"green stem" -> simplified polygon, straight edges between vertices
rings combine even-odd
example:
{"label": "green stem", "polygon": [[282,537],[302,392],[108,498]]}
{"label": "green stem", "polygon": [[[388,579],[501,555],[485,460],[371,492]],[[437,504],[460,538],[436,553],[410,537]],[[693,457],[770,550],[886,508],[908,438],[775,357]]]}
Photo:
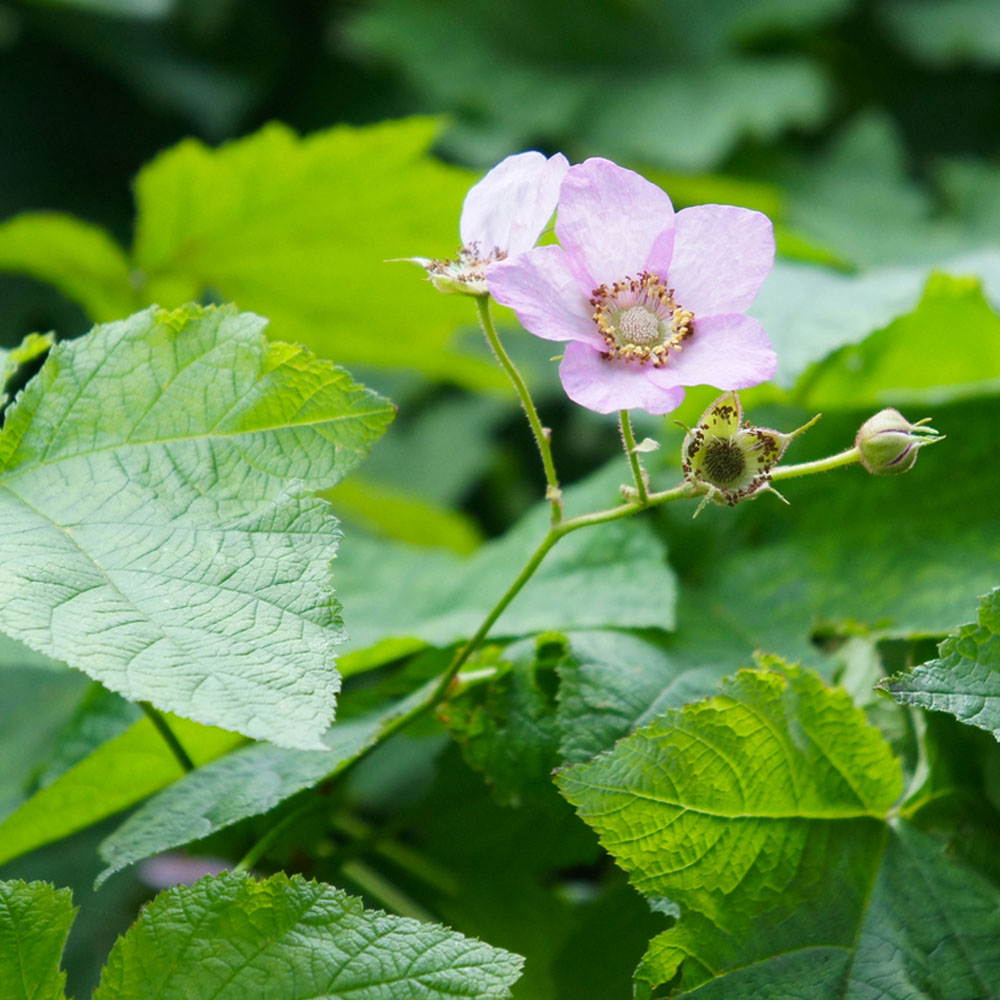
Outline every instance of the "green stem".
{"label": "green stem", "polygon": [[400,915],[426,923],[434,922],[434,916],[422,907],[380,873],[376,871],[359,859],[355,858],[344,862],[340,866],[341,873],[356,884],[355,885],[387,909]]}
{"label": "green stem", "polygon": [[445,698],[452,682],[464,664],[485,638],[492,626],[534,573],[548,552],[564,534],[574,530],[573,520],[552,525],[521,571],[480,625],[470,640],[459,649],[434,691],[431,700],[433,706]]}
{"label": "green stem", "polygon": [[149,701],[140,701],[139,705],[151,722],[185,772],[193,771],[196,766],[179,741],[160,712]]}
{"label": "green stem", "polygon": [[858,448],[853,447],[838,454],[814,461],[785,466],[778,466],[771,471],[770,479],[774,481],[793,478],[831,470],[860,462],[860,452]]}
{"label": "green stem", "polygon": [[312,801],[308,801],[287,815],[261,837],[250,849],[233,869],[234,872],[249,871],[266,852],[274,842],[284,831],[313,807]]}
{"label": "green stem", "polygon": [[488,295],[476,298],[480,322],[492,350],[511,381],[520,399],[533,433],[542,461],[547,482],[546,496],[552,507],[552,524],[558,523],[562,518],[562,497],[552,456],[549,430],[542,425],[527,386],[519,371],[501,343],[491,316]]}
{"label": "green stem", "polygon": [[[480,683],[494,675],[491,669],[475,670],[460,676],[461,668],[481,644],[498,618],[531,578],[547,554],[562,537],[582,528],[626,518],[648,508],[683,499],[699,496],[701,491],[685,480],[671,489],[641,495],[634,501],[604,510],[565,519],[556,519],[554,506],[552,524],[518,575],[484,619],[472,637],[456,651],[454,658],[426,698],[386,724],[375,739],[352,760],[352,766],[391,736],[430,711],[448,696],[456,682],[469,684]],[[858,449],[852,448],[840,454],[816,461],[778,468],[772,471],[772,479],[793,478],[852,464],[860,460]],[[257,861],[281,831],[304,810],[298,810],[287,817],[267,834],[240,862],[235,870],[245,870]],[[488,314],[481,304],[485,327],[489,336]],[[547,439],[543,436],[538,442],[546,441],[543,455],[547,453]],[[623,422],[623,440],[627,418]]]}
{"label": "green stem", "polygon": [[648,503],[649,497],[644,472],[636,448],[636,444],[628,410],[622,408],[619,412],[619,423],[623,442],[626,454],[631,466],[639,501],[644,506]]}

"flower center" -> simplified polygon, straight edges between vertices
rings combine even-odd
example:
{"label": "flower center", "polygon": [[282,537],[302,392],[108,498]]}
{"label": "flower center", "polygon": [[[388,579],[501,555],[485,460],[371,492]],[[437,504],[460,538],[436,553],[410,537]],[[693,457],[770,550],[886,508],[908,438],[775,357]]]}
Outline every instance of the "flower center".
{"label": "flower center", "polygon": [[605,357],[661,367],[666,365],[670,351],[681,349],[681,343],[693,333],[693,313],[678,306],[674,299],[674,293],[657,276],[643,271],[635,278],[627,277],[610,285],[602,285],[594,290],[590,303],[594,308],[593,319],[607,345]]}
{"label": "flower center", "polygon": [[716,437],[708,443],[703,460],[704,477],[713,485],[724,488],[738,482],[744,475],[746,468],[746,460],[743,450],[733,442]]}
{"label": "flower center", "polygon": [[435,259],[426,264],[426,268],[432,280],[437,279],[456,285],[460,288],[464,287],[474,294],[487,294],[485,272],[488,265],[494,261],[506,259],[507,253],[496,246],[487,252],[482,249],[479,243],[474,241],[468,245],[459,248],[456,259]]}

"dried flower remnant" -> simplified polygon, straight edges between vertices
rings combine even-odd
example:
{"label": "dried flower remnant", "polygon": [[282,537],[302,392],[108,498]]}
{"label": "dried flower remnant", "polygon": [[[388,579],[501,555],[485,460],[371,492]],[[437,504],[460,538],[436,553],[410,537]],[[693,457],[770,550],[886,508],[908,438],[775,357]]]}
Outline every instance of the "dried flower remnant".
{"label": "dried flower remnant", "polygon": [[424,267],[435,287],[442,292],[484,296],[489,295],[486,283],[486,269],[494,262],[514,257],[533,247],[554,213],[561,183],[570,164],[561,153],[548,158],[539,152],[531,151],[508,157],[488,172],[486,176],[470,189],[465,199],[460,222],[461,246],[455,259],[405,258]]}
{"label": "dried flower remnant", "polygon": [[688,429],[682,445],[682,468],[685,478],[705,498],[694,513],[696,517],[708,502],[731,506],[743,500],[756,498],[762,492],[769,491],[784,499],[770,483],[770,470],[783,456],[790,442],[820,419],[818,415],[801,427],[790,433],[754,426],[743,420],[741,403],[736,392],[729,392],[718,398],[703,414],[695,427]]}
{"label": "dried flower remnant", "polygon": [[703,205],[675,212],[668,196],[644,177],[597,157],[569,168],[562,184],[556,226],[560,246],[539,247],[491,267],[486,281],[495,300],[514,309],[525,328],[541,338],[567,342],[559,373],[567,394],[576,402],[602,414],[635,407],[657,414],[671,412],[683,401],[685,385],[709,384],[726,389],[748,388],[773,376],[777,360],[763,327],[745,313],[773,264],[774,244],[771,222],[761,213],[731,206]]}

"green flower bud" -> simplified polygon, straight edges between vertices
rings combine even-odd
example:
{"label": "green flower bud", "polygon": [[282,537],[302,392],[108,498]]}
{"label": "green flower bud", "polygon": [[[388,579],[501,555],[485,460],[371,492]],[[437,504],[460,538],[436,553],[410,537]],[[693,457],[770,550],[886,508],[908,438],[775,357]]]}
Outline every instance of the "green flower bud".
{"label": "green flower bud", "polygon": [[910,470],[916,462],[919,448],[943,439],[934,429],[926,425],[931,418],[926,418],[912,424],[895,409],[886,408],[867,420],[858,431],[855,442],[863,466],[871,475],[882,476],[896,475]]}

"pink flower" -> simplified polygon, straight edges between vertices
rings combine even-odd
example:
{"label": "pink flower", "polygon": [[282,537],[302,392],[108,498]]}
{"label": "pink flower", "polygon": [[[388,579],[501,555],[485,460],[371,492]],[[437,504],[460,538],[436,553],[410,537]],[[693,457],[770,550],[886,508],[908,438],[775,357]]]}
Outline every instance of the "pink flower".
{"label": "pink flower", "polygon": [[556,230],[561,246],[542,246],[492,265],[487,276],[488,290],[498,302],[514,309],[525,329],[544,339],[568,342],[559,371],[565,391],[575,402],[602,413],[637,407],[659,415],[674,410],[684,398],[684,386],[707,384],[723,389],[744,389],[773,377],[777,359],[764,329],[745,313],[774,262],[772,223],[761,213],[733,206],[705,205],[675,212],[666,193],[640,176],[605,159],[595,158],[569,168],[561,187]]}
{"label": "pink flower", "polygon": [[493,262],[514,257],[533,247],[554,213],[561,183],[570,164],[561,153],[549,158],[538,152],[531,151],[506,157],[469,190],[464,202],[460,222],[461,247],[456,260],[433,260],[425,258],[407,258],[426,267],[433,285],[442,291],[484,296],[488,294],[485,278],[486,268]]}

